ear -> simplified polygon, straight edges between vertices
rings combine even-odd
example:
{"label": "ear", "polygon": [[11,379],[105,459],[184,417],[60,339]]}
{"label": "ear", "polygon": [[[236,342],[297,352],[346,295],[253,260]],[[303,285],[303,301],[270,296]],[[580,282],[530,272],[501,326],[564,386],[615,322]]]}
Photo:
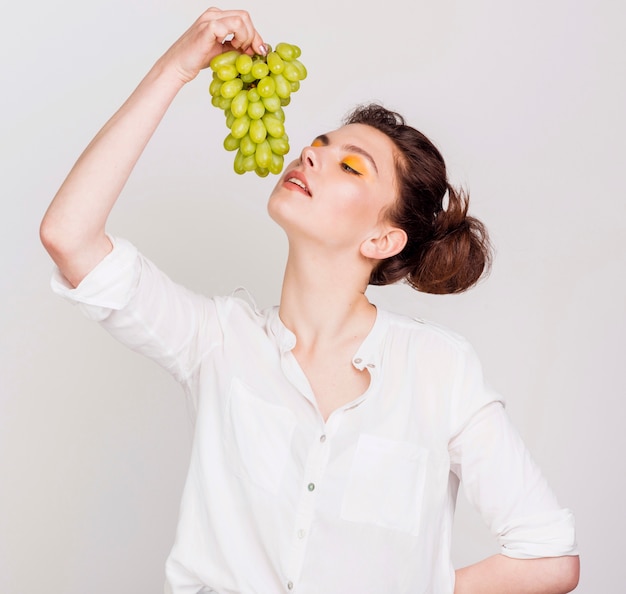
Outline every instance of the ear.
{"label": "ear", "polygon": [[381,260],[391,257],[401,252],[407,242],[407,235],[405,231],[397,227],[386,227],[381,230],[379,235],[373,236],[364,241],[360,247],[361,254],[368,259]]}

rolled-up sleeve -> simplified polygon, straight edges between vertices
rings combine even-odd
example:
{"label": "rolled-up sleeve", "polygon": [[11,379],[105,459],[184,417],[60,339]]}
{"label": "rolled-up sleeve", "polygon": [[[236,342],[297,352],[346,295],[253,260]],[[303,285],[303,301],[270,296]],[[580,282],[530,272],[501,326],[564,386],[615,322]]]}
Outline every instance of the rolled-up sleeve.
{"label": "rolled-up sleeve", "polygon": [[53,273],[51,284],[53,291],[78,306],[86,316],[98,322],[115,338],[133,350],[150,358],[169,371],[180,382],[186,382],[197,367],[202,357],[222,339],[221,328],[216,314],[214,300],[197,294],[174,282],[126,240],[109,236],[114,248],[82,281],[77,287],[73,288],[56,268]]}
{"label": "rolled-up sleeve", "polygon": [[468,499],[478,510],[498,541],[501,553],[509,557],[521,559],[578,555],[573,512],[569,509],[560,507],[557,499],[506,413],[502,402],[493,402],[480,409],[451,441],[449,449],[453,471],[459,476]]}
{"label": "rolled-up sleeve", "polygon": [[141,266],[138,252],[134,245],[126,240],[108,236],[114,249],[74,288],[55,266],[51,280],[51,287],[54,292],[72,303],[77,305],[86,316],[96,321],[103,321],[112,311],[122,309],[128,304],[137,286],[141,270]]}

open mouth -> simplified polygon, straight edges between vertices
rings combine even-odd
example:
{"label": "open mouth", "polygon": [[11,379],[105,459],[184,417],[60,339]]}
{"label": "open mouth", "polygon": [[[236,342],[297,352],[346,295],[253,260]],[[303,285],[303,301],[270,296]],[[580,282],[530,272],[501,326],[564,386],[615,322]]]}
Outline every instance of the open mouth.
{"label": "open mouth", "polygon": [[304,182],[300,179],[294,176],[290,176],[286,178],[285,183],[287,183],[292,184],[296,186],[307,195],[311,197],[311,194],[308,188]]}

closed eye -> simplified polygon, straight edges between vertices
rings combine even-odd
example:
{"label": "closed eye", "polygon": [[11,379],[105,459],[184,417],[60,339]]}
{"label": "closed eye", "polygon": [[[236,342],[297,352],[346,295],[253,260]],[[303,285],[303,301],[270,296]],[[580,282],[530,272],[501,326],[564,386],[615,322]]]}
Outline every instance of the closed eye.
{"label": "closed eye", "polygon": [[360,158],[352,155],[344,157],[341,163],[342,169],[347,172],[354,175],[362,176],[365,169],[363,162]]}
{"label": "closed eye", "polygon": [[346,163],[342,161],[341,165],[342,169],[347,172],[352,174],[355,175],[361,176],[363,174]]}

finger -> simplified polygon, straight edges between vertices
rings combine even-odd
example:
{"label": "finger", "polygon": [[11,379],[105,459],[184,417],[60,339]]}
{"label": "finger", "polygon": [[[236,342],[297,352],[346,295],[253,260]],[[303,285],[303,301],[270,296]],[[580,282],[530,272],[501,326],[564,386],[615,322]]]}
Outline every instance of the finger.
{"label": "finger", "polygon": [[215,23],[219,22],[230,29],[229,33],[239,33],[240,43],[243,43],[245,39],[253,37],[254,29],[249,15],[247,11],[239,10],[222,10],[212,7],[203,13],[199,20],[206,21],[210,21]]}
{"label": "finger", "polygon": [[264,53],[265,44],[264,44],[261,36],[255,28],[247,11],[220,11],[216,9],[210,9],[202,15],[215,25],[215,32],[229,29],[222,37],[216,36],[221,43],[230,43],[232,47],[241,51],[248,51],[251,46],[256,53]]}

